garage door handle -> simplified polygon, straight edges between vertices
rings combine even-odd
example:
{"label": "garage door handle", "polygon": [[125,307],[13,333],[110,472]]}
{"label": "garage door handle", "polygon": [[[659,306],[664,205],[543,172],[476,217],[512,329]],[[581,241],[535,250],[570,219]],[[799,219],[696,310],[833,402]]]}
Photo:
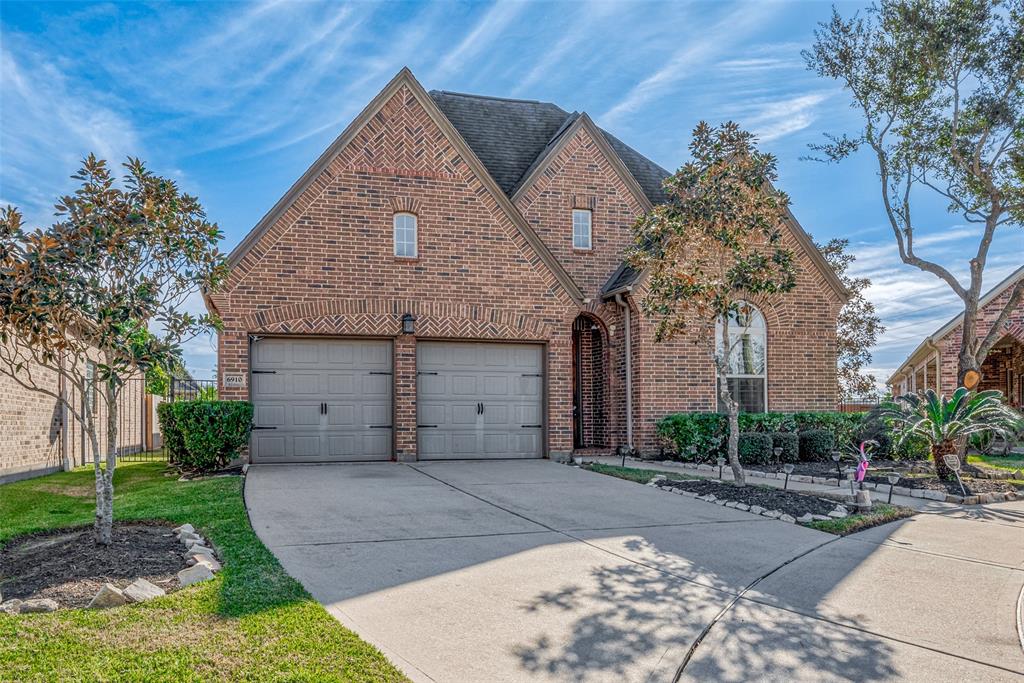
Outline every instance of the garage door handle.
{"label": "garage door handle", "polygon": [[534,374],[523,374],[520,376],[525,377],[542,377],[542,374],[536,373],[532,373]]}
{"label": "garage door handle", "polygon": [[417,372],[418,375],[438,375],[438,372],[419,371],[421,372]]}
{"label": "garage door handle", "polygon": [[417,428],[438,428],[438,425],[417,425]]}
{"label": "garage door handle", "polygon": [[368,428],[373,429],[388,429],[392,428],[392,425],[369,425]]}
{"label": "garage door handle", "polygon": [[272,370],[252,370],[251,373],[254,374],[276,374],[276,371]]}
{"label": "garage door handle", "polygon": [[275,426],[254,426],[250,429],[255,430],[274,430],[278,428]]}
{"label": "garage door handle", "polygon": [[541,424],[531,424],[527,425],[521,425],[521,428],[541,428],[544,426]]}

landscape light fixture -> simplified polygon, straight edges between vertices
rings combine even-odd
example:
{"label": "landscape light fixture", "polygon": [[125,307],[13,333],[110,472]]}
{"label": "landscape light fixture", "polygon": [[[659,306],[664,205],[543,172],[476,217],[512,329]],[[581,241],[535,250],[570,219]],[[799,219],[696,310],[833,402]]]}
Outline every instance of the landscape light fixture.
{"label": "landscape light fixture", "polygon": [[401,317],[402,333],[405,334],[414,334],[415,330],[415,324],[416,318],[410,313],[406,313]]}
{"label": "landscape light fixture", "polygon": [[[782,465],[782,468],[785,473],[784,491],[788,488],[788,481],[791,474],[795,468],[794,464],[790,463],[786,463]],[[775,450],[781,450],[780,448]]]}
{"label": "landscape light fixture", "polygon": [[691,458],[691,460],[696,460],[695,459],[697,452],[697,446],[695,445],[691,445],[688,450]]}
{"label": "landscape light fixture", "polygon": [[719,469],[719,479],[721,480],[723,477],[723,471],[725,460],[722,456],[719,456],[715,459]]}
{"label": "landscape light fixture", "polygon": [[832,451],[831,458],[836,465],[837,469],[837,485],[841,482],[842,476],[842,472],[839,464],[841,457],[841,453],[838,451]]}
{"label": "landscape light fixture", "polygon": [[848,468],[846,471],[850,485],[851,495],[856,495],[856,468]]}
{"label": "landscape light fixture", "polygon": [[893,489],[900,479],[900,474],[896,472],[892,472],[887,475],[887,479],[890,485],[889,493],[887,503],[891,504],[892,500],[893,493]]}

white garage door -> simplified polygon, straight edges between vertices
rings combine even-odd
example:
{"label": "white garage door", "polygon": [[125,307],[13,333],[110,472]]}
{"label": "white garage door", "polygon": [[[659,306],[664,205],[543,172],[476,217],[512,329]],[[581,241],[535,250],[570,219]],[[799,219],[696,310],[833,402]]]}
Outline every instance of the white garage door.
{"label": "white garage door", "polygon": [[543,456],[543,354],[540,345],[454,342],[419,342],[417,348],[418,458],[423,459],[493,458],[537,458]]}
{"label": "white garage door", "polygon": [[392,355],[390,341],[365,340],[268,338],[253,342],[251,361],[254,426],[251,443],[252,462],[307,462],[389,460],[392,452]]}

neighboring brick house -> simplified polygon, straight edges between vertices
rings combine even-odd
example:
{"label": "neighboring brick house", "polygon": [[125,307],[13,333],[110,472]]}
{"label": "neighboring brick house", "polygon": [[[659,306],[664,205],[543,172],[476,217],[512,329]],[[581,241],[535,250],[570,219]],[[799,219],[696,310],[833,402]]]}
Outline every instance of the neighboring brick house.
{"label": "neighboring brick house", "polygon": [[[207,297],[207,306],[225,321],[219,340],[220,393],[225,398],[252,399],[256,410],[251,456],[254,462],[493,457],[564,457],[575,449],[659,448],[655,422],[673,411],[716,409],[715,379],[709,352],[684,339],[655,345],[652,323],[638,312],[645,278],[622,264],[635,218],[664,199],[660,183],[669,173],[599,128],[586,114],[569,113],[553,104],[424,90],[405,68],[372,101],[228,257],[232,270],[224,287]],[[834,409],[837,401],[835,325],[847,292],[794,218],[786,224],[786,241],[798,256],[798,287],[787,297],[757,301],[764,325],[753,333],[752,345],[766,352],[766,364],[734,379],[750,410]]]}
{"label": "neighboring brick house", "polygon": [[[37,476],[92,462],[92,453],[82,423],[53,396],[27,388],[4,373],[0,373],[0,395],[3,399],[0,415],[0,483]],[[122,412],[119,421],[121,451],[129,454],[145,448],[143,436],[148,429],[156,430],[151,414],[143,414],[141,410],[150,404],[143,402],[142,379],[132,379],[122,391]],[[105,449],[106,442],[104,429],[106,414],[103,400],[93,395],[84,397],[68,383],[62,383],[56,372],[33,363],[22,373],[22,379],[57,394],[66,394],[73,405],[93,411],[101,432],[100,449]]]}
{"label": "neighboring brick house", "polygon": [[[963,316],[962,312],[919,344],[887,382],[893,392],[899,394],[933,389],[948,396],[958,387],[958,357],[961,346]],[[1011,312],[1003,328],[1003,335],[992,348],[982,364],[980,390],[995,389],[1003,392],[1010,404],[1019,409],[1024,407],[1024,303],[1020,303]],[[1023,265],[980,298],[977,331],[978,339],[984,339],[1009,300],[1015,285],[1024,279]]]}

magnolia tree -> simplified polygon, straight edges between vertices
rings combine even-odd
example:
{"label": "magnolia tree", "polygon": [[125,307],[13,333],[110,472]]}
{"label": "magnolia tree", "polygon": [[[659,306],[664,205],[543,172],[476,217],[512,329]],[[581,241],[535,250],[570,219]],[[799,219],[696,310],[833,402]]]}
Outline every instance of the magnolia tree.
{"label": "magnolia tree", "polygon": [[[902,262],[942,279],[962,301],[964,313],[958,368],[958,383],[974,388],[981,379],[981,367],[991,348],[1003,335],[1003,325],[1024,297],[1024,281],[1018,283],[988,333],[979,338],[977,324],[986,263],[996,231],[1022,228],[1024,218],[1024,2],[1017,0],[884,0],[861,15],[846,20],[835,9],[831,21],[820,26],[813,47],[804,53],[808,66],[822,76],[838,81],[848,92],[862,124],[851,134],[831,135],[825,144],[812,146],[830,161],[842,161],[863,148],[876,160],[882,201]],[[937,199],[946,204],[950,213],[979,228],[978,248],[968,256],[966,280],[920,252],[924,235],[944,230],[946,225],[929,225],[921,203]]]}
{"label": "magnolia tree", "polygon": [[753,136],[731,122],[715,128],[701,121],[694,130],[689,148],[693,158],[663,183],[669,199],[638,220],[634,227],[635,245],[628,256],[633,267],[647,270],[647,292],[642,301],[643,312],[657,320],[656,342],[686,331],[711,354],[718,378],[718,397],[729,418],[728,459],[737,484],[744,485],[743,470],[738,457],[739,407],[726,380],[730,366],[742,362],[750,349],[743,327],[751,323],[749,300],[788,292],[796,285],[792,252],[784,247],[782,227],[788,216],[788,197],[771,186],[777,175],[775,158],[756,149]]}
{"label": "magnolia tree", "polygon": [[[197,334],[215,328],[220,322],[208,315],[196,316],[180,309],[185,299],[201,289],[214,289],[226,274],[227,265],[216,245],[222,234],[208,219],[197,198],[181,193],[174,182],[150,173],[139,160],[129,158],[121,185],[116,184],[105,162],[90,155],[74,178],[82,184],[73,195],[62,197],[56,206],[58,221],[48,228],[26,230],[17,208],[0,209],[0,370],[26,388],[51,396],[82,424],[93,453],[96,482],[96,541],[105,545],[111,542],[113,514],[113,483],[118,451],[118,398],[127,378],[153,376],[155,368],[171,369],[180,361],[180,345]],[[71,391],[90,400],[75,401]]]}

